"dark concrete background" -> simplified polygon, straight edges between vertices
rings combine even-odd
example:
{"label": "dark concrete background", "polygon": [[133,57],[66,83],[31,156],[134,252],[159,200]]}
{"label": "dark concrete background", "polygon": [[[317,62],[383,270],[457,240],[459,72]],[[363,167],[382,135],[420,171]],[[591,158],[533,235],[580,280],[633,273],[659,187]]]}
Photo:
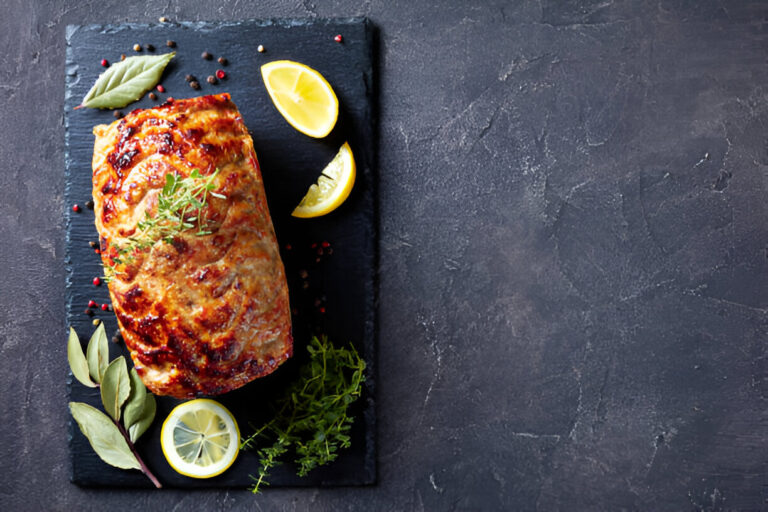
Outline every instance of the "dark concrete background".
{"label": "dark concrete background", "polygon": [[[151,4],[121,0],[46,2],[4,0],[0,14],[0,97],[3,107],[0,131],[0,388],[0,510],[606,510],[760,510],[768,507],[768,278],[766,200],[768,166],[768,4],[761,2],[595,0],[591,1],[451,2],[375,1],[306,2],[164,1]],[[152,21],[162,15],[181,20],[368,15],[381,30],[380,210],[379,485],[366,488],[271,490],[256,498],[245,492],[154,492],[83,490],[68,482],[63,241],[63,160],[64,26],[69,23]]]}

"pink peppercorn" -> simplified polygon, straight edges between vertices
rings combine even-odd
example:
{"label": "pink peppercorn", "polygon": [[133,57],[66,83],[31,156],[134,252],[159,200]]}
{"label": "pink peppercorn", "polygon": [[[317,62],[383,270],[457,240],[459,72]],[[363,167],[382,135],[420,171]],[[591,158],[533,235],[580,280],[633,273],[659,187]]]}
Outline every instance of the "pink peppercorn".
{"label": "pink peppercorn", "polygon": [[157,87],[158,92],[164,93],[165,91],[165,90],[164,86],[160,84]]}
{"label": "pink peppercorn", "polygon": [[216,71],[216,77],[219,79],[225,79],[227,76],[226,72],[220,69]]}
{"label": "pink peppercorn", "polygon": [[109,308],[108,304],[102,304],[101,306],[101,310],[103,311],[107,311]]}
{"label": "pink peppercorn", "polygon": [[334,38],[334,41],[338,43],[341,43],[343,39],[341,34],[337,34]]}
{"label": "pink peppercorn", "polygon": [[79,213],[81,210],[80,206],[76,204],[75,203],[72,207],[72,210],[77,213]]}
{"label": "pink peppercorn", "polygon": [[101,281],[99,277],[97,277],[93,278],[93,282],[92,280],[94,286],[99,286],[101,283]]}
{"label": "pink peppercorn", "polygon": [[93,300],[89,300],[88,305],[89,308],[96,307],[97,305],[97,303]]}
{"label": "pink peppercorn", "polygon": [[102,67],[108,67],[109,65],[109,61],[108,63],[107,59],[102,59],[100,63]]}

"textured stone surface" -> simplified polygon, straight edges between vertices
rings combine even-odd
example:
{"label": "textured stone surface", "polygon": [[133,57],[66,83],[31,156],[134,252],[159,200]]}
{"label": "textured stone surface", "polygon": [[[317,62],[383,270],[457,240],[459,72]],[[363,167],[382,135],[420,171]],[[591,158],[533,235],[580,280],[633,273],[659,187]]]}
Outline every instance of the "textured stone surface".
{"label": "textured stone surface", "polygon": [[[143,3],[122,1],[34,3],[9,0],[1,18],[0,92],[5,121],[0,128],[0,203],[5,214],[0,221],[0,305],[0,453],[4,466],[0,500],[2,510],[100,510],[106,508],[260,510],[760,510],[768,494],[768,350],[768,270],[765,196],[766,172],[768,6],[764,2],[528,1],[442,7],[435,2],[260,2],[258,7],[239,1]],[[64,26],[68,23],[152,21],[162,15],[187,20],[285,16],[368,15],[380,29],[380,210],[379,485],[366,488],[272,490],[256,498],[244,492],[86,491],[68,483],[65,392],[63,220],[63,132]]]}

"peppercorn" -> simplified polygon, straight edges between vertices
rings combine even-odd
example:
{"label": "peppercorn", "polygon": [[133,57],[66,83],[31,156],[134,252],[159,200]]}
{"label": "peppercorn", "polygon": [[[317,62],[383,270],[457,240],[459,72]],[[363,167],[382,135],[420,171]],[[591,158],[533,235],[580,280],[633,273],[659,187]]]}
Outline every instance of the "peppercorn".
{"label": "peppercorn", "polygon": [[94,311],[88,308],[87,307],[84,311],[85,314],[89,316],[93,316],[94,315]]}
{"label": "peppercorn", "polygon": [[175,48],[176,46],[176,42],[172,40],[168,40],[166,43],[166,46],[170,48]]}
{"label": "peppercorn", "polygon": [[216,71],[216,77],[219,79],[225,79],[227,76],[226,72],[220,69]]}
{"label": "peppercorn", "polygon": [[260,53],[264,53],[265,51],[265,47],[262,45],[258,45],[257,50]]}
{"label": "peppercorn", "polygon": [[92,210],[94,207],[94,203],[92,200],[88,200],[85,204],[85,205],[87,208]]}
{"label": "peppercorn", "polygon": [[302,269],[299,274],[302,279],[307,279],[308,275],[308,273],[307,271]]}
{"label": "peppercorn", "polygon": [[140,52],[142,48],[141,49],[141,45],[137,44],[134,44],[133,46],[133,50],[137,52]]}
{"label": "peppercorn", "polygon": [[94,286],[100,286],[101,282],[100,278],[99,277],[95,277],[92,282]]}
{"label": "peppercorn", "polygon": [[285,247],[286,250],[290,251],[292,248],[291,244],[286,244]]}
{"label": "peppercorn", "polygon": [[334,41],[338,43],[341,43],[343,39],[341,34],[337,34],[334,38]]}
{"label": "peppercorn", "polygon": [[153,92],[150,92],[149,95],[148,95],[151,100],[155,100],[157,99],[157,95]]}
{"label": "peppercorn", "polygon": [[125,54],[121,54],[121,61],[124,61],[126,59],[126,55]]}
{"label": "peppercorn", "polygon": [[90,241],[88,242],[91,247],[94,248],[98,247],[98,245],[97,243],[93,241]]}
{"label": "peppercorn", "polygon": [[159,84],[156,88],[157,88],[158,92],[163,93],[165,92],[165,89],[163,85]]}
{"label": "peppercorn", "polygon": [[302,285],[303,289],[305,289],[305,290],[309,288],[309,283],[305,281],[304,281]]}
{"label": "peppercorn", "polygon": [[154,51],[155,49],[154,45],[150,44],[146,44],[145,47],[147,51]]}
{"label": "peppercorn", "polygon": [[323,248],[327,248],[330,247],[330,243],[326,241],[323,241],[321,244],[321,245]]}
{"label": "peppercorn", "polygon": [[201,55],[202,58],[206,60],[211,60],[213,57],[213,55],[207,51],[204,51]]}
{"label": "peppercorn", "polygon": [[163,16],[159,18],[159,22],[162,23],[166,23],[170,20],[167,17]]}
{"label": "peppercorn", "polygon": [[94,253],[98,255],[102,254],[101,253],[100,249],[94,249]]}
{"label": "peppercorn", "polygon": [[198,81],[194,80],[193,80],[189,82],[190,87],[191,87],[196,90],[198,90],[200,89],[200,85]]}
{"label": "peppercorn", "polygon": [[102,59],[100,63],[102,67],[108,67],[109,65],[109,61],[108,63],[107,59]]}
{"label": "peppercorn", "polygon": [[123,117],[123,113],[121,111],[117,110],[116,109],[113,113],[113,117],[117,119],[119,119]]}
{"label": "peppercorn", "polygon": [[73,212],[78,213],[82,210],[81,209],[79,205],[75,204],[72,207]]}
{"label": "peppercorn", "polygon": [[101,306],[101,310],[103,311],[107,311],[109,306],[106,304],[102,304]]}
{"label": "peppercorn", "polygon": [[224,66],[225,66],[228,64],[228,60],[224,57],[219,57],[217,60],[217,62]]}
{"label": "peppercorn", "polygon": [[93,300],[89,300],[88,305],[89,308],[96,307],[97,305],[97,303]]}
{"label": "peppercorn", "polygon": [[101,320],[97,318],[92,321],[92,325],[96,326],[100,325],[101,321]]}
{"label": "peppercorn", "polygon": [[215,84],[218,82],[216,78],[212,75],[209,75],[206,79],[206,81],[210,84]]}
{"label": "peppercorn", "polygon": [[120,343],[122,340],[122,336],[120,332],[117,332],[112,338],[112,342],[115,343]]}
{"label": "peppercorn", "polygon": [[326,311],[325,307],[320,307],[319,310],[320,313],[323,314],[326,312]]}

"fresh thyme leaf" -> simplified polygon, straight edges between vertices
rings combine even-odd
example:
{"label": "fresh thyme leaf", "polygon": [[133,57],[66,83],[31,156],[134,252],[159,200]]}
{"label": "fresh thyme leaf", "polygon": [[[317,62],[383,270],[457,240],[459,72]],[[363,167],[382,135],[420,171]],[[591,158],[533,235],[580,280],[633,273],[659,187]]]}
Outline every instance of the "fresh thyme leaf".
{"label": "fresh thyme leaf", "polygon": [[251,476],[255,482],[251,489],[253,493],[258,493],[261,486],[267,485],[266,479],[271,468],[281,463],[282,458],[289,450],[294,452],[299,476],[304,476],[313,469],[336,459],[339,450],[351,446],[349,433],[354,418],[348,414],[348,407],[360,396],[364,379],[365,362],[353,348],[335,348],[325,336],[321,338],[313,337],[308,347],[310,359],[299,371],[299,377],[288,388],[279,403],[280,407],[272,419],[243,441],[240,449],[253,449],[261,439],[268,445],[258,449],[260,468],[257,476]]}
{"label": "fresh thyme leaf", "polygon": [[101,74],[83,100],[81,106],[93,108],[108,109],[121,108],[137,100],[147,91],[153,88],[158,82],[166,66],[174,56],[175,52],[161,55],[145,56],[134,56],[111,65],[105,72]]}
{"label": "fresh thyme leaf", "polygon": [[195,168],[188,177],[180,177],[173,174],[166,174],[165,183],[157,198],[157,206],[154,216],[147,210],[136,226],[134,234],[127,238],[126,242],[117,247],[117,256],[111,258],[112,265],[105,266],[107,280],[118,274],[116,265],[131,263],[136,255],[151,248],[157,242],[173,243],[174,239],[183,232],[196,228],[195,236],[204,236],[212,233],[204,213],[209,194],[221,199],[227,199],[224,195],[212,192],[216,187],[214,181],[219,173],[218,169],[210,175],[204,176]]}

